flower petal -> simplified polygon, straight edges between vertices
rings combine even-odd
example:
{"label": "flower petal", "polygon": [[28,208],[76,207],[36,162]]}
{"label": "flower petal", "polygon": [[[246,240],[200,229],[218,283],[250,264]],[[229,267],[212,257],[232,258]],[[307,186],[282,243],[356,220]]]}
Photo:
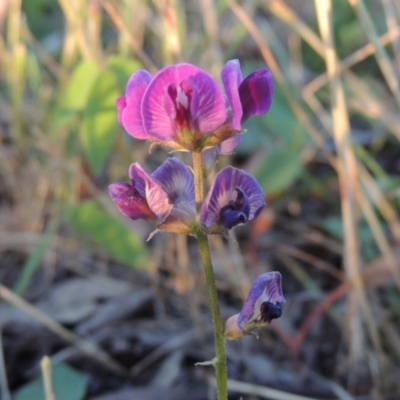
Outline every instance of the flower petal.
{"label": "flower petal", "polygon": [[[142,117],[145,129],[149,134],[161,140],[172,140],[176,139],[176,128],[173,114],[171,110],[171,103],[166,110],[165,104],[167,92],[171,94],[171,85],[175,86],[177,91],[183,93],[183,89],[180,84],[187,79],[194,88],[192,95],[197,97],[192,100],[190,111],[195,113],[195,115],[190,115],[191,122],[197,125],[200,133],[209,133],[216,129],[225,122],[226,118],[225,102],[223,94],[215,81],[201,69],[190,64],[177,64],[179,65],[169,66],[160,71],[154,78],[148,87],[144,95],[141,109]],[[177,94],[177,100],[180,105],[185,105],[179,94]],[[168,93],[168,97],[172,96]]]}
{"label": "flower petal", "polygon": [[123,125],[122,120],[122,113],[126,106],[126,98],[125,96],[119,97],[121,98],[116,99],[117,111],[117,115],[118,123],[121,125]]}
{"label": "flower petal", "polygon": [[232,154],[237,147],[241,144],[242,139],[240,135],[236,135],[224,141],[213,147],[207,149],[203,151],[203,158],[205,167],[207,170],[211,169],[221,156],[225,155]]}
{"label": "flower petal", "polygon": [[141,112],[141,105],[144,93],[152,78],[152,75],[148,72],[144,70],[140,70],[135,72],[131,77],[128,82],[125,96],[121,98],[117,99],[118,117],[119,122],[132,137],[139,139],[143,139],[145,140],[151,138],[144,129]]}
{"label": "flower petal", "polygon": [[159,183],[142,168],[139,163],[135,163],[130,166],[129,175],[132,180],[132,184],[139,194],[146,199],[149,207],[158,218],[162,222],[168,217],[174,205],[169,200],[168,195],[160,183]]}
{"label": "flower petal", "polygon": [[239,130],[241,129],[241,121],[243,112],[242,107],[241,100],[239,94],[239,86],[243,81],[239,60],[230,60],[224,66],[221,73],[221,77],[229,103],[231,108],[232,116],[232,121],[231,123],[233,128]]}
{"label": "flower petal", "polygon": [[267,113],[271,106],[274,92],[274,86],[272,74],[268,69],[260,69],[255,71],[243,80],[239,87],[239,94],[243,112],[241,120],[242,123],[252,116],[257,115],[259,116]]}
{"label": "flower petal", "polygon": [[196,109],[190,110],[197,113],[191,117],[197,122],[200,133],[211,133],[224,123],[227,117],[224,94],[214,79],[206,73],[202,72],[192,77],[193,84],[195,84],[197,91],[193,93],[198,97],[192,100],[192,104],[196,104]]}
{"label": "flower petal", "polygon": [[194,219],[196,210],[195,198],[194,181],[192,174],[184,163],[177,158],[171,157],[164,162],[151,176],[158,181],[168,195],[169,200],[174,206],[171,215],[183,220]]}
{"label": "flower petal", "polygon": [[248,332],[268,323],[274,318],[280,317],[281,311],[281,306],[285,301],[282,291],[281,274],[276,271],[270,272],[261,275],[255,280],[237,320],[237,324],[243,331]]}
{"label": "flower petal", "polygon": [[[200,219],[201,224],[209,229],[215,224],[224,225],[223,217],[227,206],[231,206],[236,207],[237,212],[244,212],[248,204],[248,211],[245,222],[250,221],[256,217],[265,205],[264,194],[261,188],[253,176],[242,170],[231,167],[227,167],[220,171],[217,175],[213,185],[206,197],[201,208]],[[229,216],[228,226],[233,216]],[[241,223],[241,215],[237,223]]]}
{"label": "flower petal", "polygon": [[156,221],[157,219],[156,215],[151,211],[146,201],[133,187],[133,186],[127,183],[114,183],[109,186],[109,193],[113,201],[116,205],[120,212],[124,215],[134,220],[139,219],[143,219]]}
{"label": "flower petal", "polygon": [[241,144],[242,140],[242,139],[241,135],[236,135],[222,142],[217,146],[218,150],[218,154],[219,156],[233,153],[236,148]]}

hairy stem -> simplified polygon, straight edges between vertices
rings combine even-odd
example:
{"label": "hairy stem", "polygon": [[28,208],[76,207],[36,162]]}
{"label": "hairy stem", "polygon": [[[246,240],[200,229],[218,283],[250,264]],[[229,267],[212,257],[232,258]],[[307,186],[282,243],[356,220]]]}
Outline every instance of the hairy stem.
{"label": "hairy stem", "polygon": [[192,155],[194,175],[195,191],[195,195],[197,215],[197,220],[199,223],[200,208],[204,198],[203,171],[203,162],[202,151],[198,152],[193,152]]}
{"label": "hairy stem", "polygon": [[[227,400],[227,371],[224,331],[219,308],[218,297],[208,240],[207,234],[203,231],[199,229],[197,233],[197,238],[199,245],[201,257],[205,274],[214,330],[214,334],[216,357],[213,362],[216,374],[217,392],[218,400]],[[195,192],[197,208],[197,219],[199,222],[199,210],[204,197],[203,174],[203,167],[202,152],[193,153],[193,163],[195,187]]]}

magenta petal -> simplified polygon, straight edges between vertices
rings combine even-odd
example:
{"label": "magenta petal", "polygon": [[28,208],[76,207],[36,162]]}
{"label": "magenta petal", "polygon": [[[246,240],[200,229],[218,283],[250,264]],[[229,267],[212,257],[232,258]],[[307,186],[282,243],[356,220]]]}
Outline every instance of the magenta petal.
{"label": "magenta petal", "polygon": [[243,113],[241,121],[242,123],[252,116],[255,115],[259,116],[267,113],[271,106],[274,92],[274,86],[272,74],[268,69],[261,69],[254,72],[244,79],[242,83],[240,84],[239,89],[240,100],[242,105]]}
{"label": "magenta petal", "polygon": [[166,110],[165,103],[167,96],[174,100],[171,96],[174,89],[175,91],[175,97],[181,81],[201,71],[199,68],[189,64],[180,64],[166,67],[158,73],[148,87],[143,99],[141,110],[145,128],[150,134],[157,137],[161,140],[175,140],[175,124],[173,120],[172,109],[173,104]]}
{"label": "magenta petal", "polygon": [[127,183],[114,183],[109,186],[109,192],[112,199],[121,213],[130,218],[134,220],[139,219],[155,220],[157,219],[153,212],[150,209],[145,199],[139,195],[139,193],[134,190],[133,186]]}
{"label": "magenta petal", "polygon": [[254,282],[248,296],[238,317],[237,322],[239,328],[246,332],[247,332],[271,321],[264,321],[262,313],[263,304],[267,303],[268,304],[281,306],[285,301],[282,290],[281,275],[279,272],[273,271],[275,272],[270,272],[260,275]]}
{"label": "magenta petal", "polygon": [[123,97],[121,97],[116,100],[117,110],[117,116],[118,122],[121,126],[122,124],[122,113],[126,106],[126,99],[124,95]]}
{"label": "magenta petal", "polygon": [[[193,85],[196,89],[193,93],[193,97],[191,105],[193,108],[191,111],[196,113],[192,115],[192,119],[196,122],[201,133],[210,133],[214,131],[224,123],[225,123],[227,117],[224,94],[212,77],[205,73],[201,72],[192,78]],[[195,109],[193,106],[195,104]]]}
{"label": "magenta petal", "polygon": [[243,112],[242,107],[241,100],[239,94],[239,86],[243,81],[242,74],[240,68],[240,64],[238,60],[230,60],[224,66],[221,73],[221,77],[229,103],[231,108],[232,116],[232,121],[231,123],[233,128],[239,130],[241,129],[241,121]]}
{"label": "magenta petal", "polygon": [[141,105],[144,94],[152,78],[151,74],[144,70],[141,70],[134,73],[129,80],[127,85],[125,97],[117,99],[118,115],[118,119],[128,133],[135,138],[140,139],[151,139],[144,129],[141,113]]}
{"label": "magenta petal", "polygon": [[173,207],[169,200],[168,195],[159,183],[142,168],[138,163],[135,163],[130,166],[129,175],[132,180],[132,184],[139,194],[145,198],[150,208],[160,221],[164,221],[170,213]]}
{"label": "magenta petal", "polygon": [[[162,140],[172,140],[176,139],[177,129],[169,98],[166,106],[166,96],[172,97],[171,86],[174,86],[178,92],[176,96],[176,107],[181,106],[185,108],[189,106],[187,97],[184,93],[185,87],[181,87],[181,83],[187,80],[193,87],[192,95],[197,97],[193,100],[193,106],[191,106],[188,118],[190,123],[196,125],[201,133],[206,133],[211,132],[216,129],[225,122],[226,118],[225,102],[223,94],[217,84],[210,76],[200,69],[190,64],[177,64],[179,65],[169,66],[160,71],[154,78],[148,87],[144,95],[141,110],[145,130],[151,135]],[[191,112],[195,112],[195,115],[191,115]]]}
{"label": "magenta petal", "polygon": [[[264,193],[254,177],[246,172],[242,170],[231,167],[227,167],[218,173],[212,186],[204,201],[201,209],[200,218],[202,225],[209,229],[215,224],[223,225],[228,229],[238,224],[250,221],[257,216],[265,204]],[[238,210],[240,218],[234,223],[233,217],[231,213],[227,208],[232,206],[232,211]],[[229,228],[223,221],[224,217],[229,218]],[[237,203],[240,199],[244,200],[241,204]],[[240,211],[236,206],[242,205]]]}
{"label": "magenta petal", "polygon": [[194,182],[193,175],[184,163],[177,158],[173,157],[166,160],[151,176],[160,183],[167,194],[170,201],[174,206],[171,214],[178,218],[187,220],[190,219],[194,219],[196,210],[195,197]]}

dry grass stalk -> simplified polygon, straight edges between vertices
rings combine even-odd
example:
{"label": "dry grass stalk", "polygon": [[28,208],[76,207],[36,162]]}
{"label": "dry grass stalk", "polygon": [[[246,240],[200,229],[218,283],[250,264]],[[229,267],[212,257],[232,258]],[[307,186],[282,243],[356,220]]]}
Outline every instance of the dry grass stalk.
{"label": "dry grass stalk", "polygon": [[345,98],[333,36],[332,11],[332,4],[330,0],[316,0],[315,3],[321,36],[325,45],[327,72],[331,82],[331,100],[333,125],[332,130],[338,154],[338,167],[345,248],[343,258],[344,266],[347,276],[354,286],[355,290],[348,295],[348,313],[351,361],[353,365],[364,359],[364,336],[360,311],[363,311],[367,321],[372,340],[378,352],[381,353],[381,346],[378,332],[367,299],[361,272],[361,261],[359,253],[358,231],[357,224],[358,215],[357,204],[357,197],[361,195],[359,188],[357,166],[356,159],[351,144],[349,118]]}

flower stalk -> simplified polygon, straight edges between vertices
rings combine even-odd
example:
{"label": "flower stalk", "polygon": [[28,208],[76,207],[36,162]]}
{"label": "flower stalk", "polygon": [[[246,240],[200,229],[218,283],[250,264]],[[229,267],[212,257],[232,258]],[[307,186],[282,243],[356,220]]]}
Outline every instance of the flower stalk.
{"label": "flower stalk", "polygon": [[117,99],[118,121],[130,135],[139,140],[146,140],[178,150],[190,151],[192,155],[193,174],[182,161],[175,157],[170,157],[152,173],[148,173],[139,163],[133,163],[129,169],[129,182],[117,182],[109,186],[110,196],[121,213],[132,220],[144,219],[157,225],[150,238],[160,231],[194,235],[197,239],[206,280],[213,325],[216,356],[212,361],[199,364],[206,365],[213,364],[215,368],[218,400],[228,400],[225,341],[238,339],[267,324],[282,314],[282,303],[281,276],[277,271],[264,274],[257,279],[240,313],[228,319],[225,331],[221,318],[216,285],[208,239],[211,234],[227,235],[231,229],[254,220],[265,205],[265,196],[262,188],[253,176],[245,171],[229,166],[218,172],[205,197],[204,180],[208,170],[222,155],[232,153],[241,141],[242,125],[249,117],[267,114],[271,106],[274,89],[272,74],[266,69],[259,69],[243,79],[238,60],[230,60],[223,68],[221,74],[224,92],[212,77],[201,69],[191,64],[183,63],[165,67],[154,76],[144,70],[134,72],[128,82],[124,96]]}
{"label": "flower stalk", "polygon": [[195,198],[196,204],[196,216],[197,222],[199,222],[200,216],[200,208],[202,204],[204,197],[204,187],[203,180],[204,182],[203,173],[203,155],[201,151],[196,152],[192,152],[193,171],[194,175]]}
{"label": "flower stalk", "polygon": [[[224,330],[219,307],[218,296],[208,240],[208,236],[202,229],[198,229],[196,235],[198,242],[205,275],[214,330],[214,336],[216,357],[213,361],[216,375],[217,395],[218,400],[227,400],[228,396],[227,389],[227,369],[225,343]],[[201,152],[192,152],[195,188],[195,193],[197,209],[197,221],[199,221],[199,208],[202,203],[204,195],[203,160]]]}

